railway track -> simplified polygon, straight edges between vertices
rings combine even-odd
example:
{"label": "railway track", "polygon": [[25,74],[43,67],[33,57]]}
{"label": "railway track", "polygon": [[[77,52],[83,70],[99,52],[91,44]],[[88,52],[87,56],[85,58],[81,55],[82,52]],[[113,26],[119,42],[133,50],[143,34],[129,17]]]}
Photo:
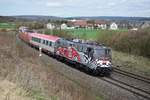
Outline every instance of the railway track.
{"label": "railway track", "polygon": [[98,78],[109,83],[116,86],[126,90],[133,93],[133,94],[141,97],[145,99],[150,100],[150,93],[146,91],[142,90],[144,89],[137,88],[133,86],[123,82],[110,77],[108,78],[109,77],[105,77],[101,78]]}
{"label": "railway track", "polygon": [[119,73],[123,75],[125,75],[129,77],[131,77],[135,79],[140,80],[149,84],[150,84],[150,78],[139,75],[129,72],[116,68],[114,68],[114,72]]}
{"label": "railway track", "polygon": [[150,79],[146,77],[134,74],[133,73],[118,69],[119,68],[114,68],[114,70],[111,76],[109,77],[102,77],[104,78],[100,77],[99,79],[100,79],[116,86],[126,90],[130,92],[131,92],[136,95],[144,98],[150,100]]}

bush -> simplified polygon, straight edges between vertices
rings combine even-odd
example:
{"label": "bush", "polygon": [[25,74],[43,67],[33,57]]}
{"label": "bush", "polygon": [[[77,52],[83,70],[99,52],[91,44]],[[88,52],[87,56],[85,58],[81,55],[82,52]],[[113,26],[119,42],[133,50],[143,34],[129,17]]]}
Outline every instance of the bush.
{"label": "bush", "polygon": [[45,23],[35,22],[17,22],[15,23],[17,28],[19,28],[21,26],[25,26],[30,28],[31,29],[41,29],[45,27],[44,24]]}
{"label": "bush", "polygon": [[109,46],[110,46],[114,49],[118,51],[120,51],[132,54],[148,57],[150,57],[150,33],[149,29],[143,29],[145,30],[133,31],[126,32],[116,33],[110,33],[100,34],[98,37],[98,41],[104,43]]}
{"label": "bush", "polygon": [[115,35],[117,33],[113,31],[102,31],[102,32],[98,34],[97,39],[98,42],[103,43],[109,46],[111,46],[112,42],[113,42],[112,39],[113,35]]}

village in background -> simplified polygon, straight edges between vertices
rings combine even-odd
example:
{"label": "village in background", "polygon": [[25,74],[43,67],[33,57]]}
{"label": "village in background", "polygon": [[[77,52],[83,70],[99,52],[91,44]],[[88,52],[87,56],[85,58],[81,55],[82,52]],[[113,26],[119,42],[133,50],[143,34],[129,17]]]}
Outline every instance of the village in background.
{"label": "village in background", "polygon": [[[150,19],[146,17],[145,18],[143,17],[68,17],[64,18],[51,16],[0,16],[0,23],[7,26],[7,22],[9,23],[16,24],[16,26],[22,24],[31,26],[31,29],[33,25],[37,26],[33,28],[42,28],[44,27],[48,29],[82,29],[94,29],[111,30],[135,30],[135,31],[139,29],[143,29],[149,27],[150,27]],[[32,25],[28,25],[31,24],[32,22]]]}
{"label": "village in background", "polygon": [[117,30],[121,29],[122,31],[122,29],[131,30],[135,30],[135,31],[139,29],[143,29],[149,27],[150,27],[150,21],[132,21],[128,20],[130,21],[126,20],[119,21],[107,20],[99,20],[101,19],[97,20],[99,19],[94,20],[82,19],[83,20],[79,19],[70,19],[72,20],[67,20],[63,21],[59,24],[56,22],[52,21],[47,24],[47,28],[50,29],[60,29],[58,28],[65,29],[77,29],[81,28],[86,29],[95,29],[110,30]]}

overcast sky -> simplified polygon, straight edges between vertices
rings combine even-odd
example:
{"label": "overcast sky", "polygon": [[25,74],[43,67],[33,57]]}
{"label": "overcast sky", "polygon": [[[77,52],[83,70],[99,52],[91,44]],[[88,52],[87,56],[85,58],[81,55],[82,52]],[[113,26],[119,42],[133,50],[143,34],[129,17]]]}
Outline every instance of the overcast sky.
{"label": "overcast sky", "polygon": [[59,16],[63,17],[70,16],[130,16],[135,17],[133,16],[146,17],[150,17],[150,0],[0,0],[0,15],[40,15]]}

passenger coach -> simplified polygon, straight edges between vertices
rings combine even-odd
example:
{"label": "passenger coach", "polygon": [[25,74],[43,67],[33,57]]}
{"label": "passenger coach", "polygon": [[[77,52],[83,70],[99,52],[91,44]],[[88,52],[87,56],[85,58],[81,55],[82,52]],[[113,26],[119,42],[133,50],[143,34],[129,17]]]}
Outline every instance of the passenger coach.
{"label": "passenger coach", "polygon": [[37,47],[41,47],[42,49],[43,50],[44,50],[53,54],[54,54],[55,49],[55,45],[58,40],[60,39],[62,39],[56,36],[47,35],[43,34],[33,33],[31,34],[30,35],[30,42],[29,40],[30,44],[31,44]]}

